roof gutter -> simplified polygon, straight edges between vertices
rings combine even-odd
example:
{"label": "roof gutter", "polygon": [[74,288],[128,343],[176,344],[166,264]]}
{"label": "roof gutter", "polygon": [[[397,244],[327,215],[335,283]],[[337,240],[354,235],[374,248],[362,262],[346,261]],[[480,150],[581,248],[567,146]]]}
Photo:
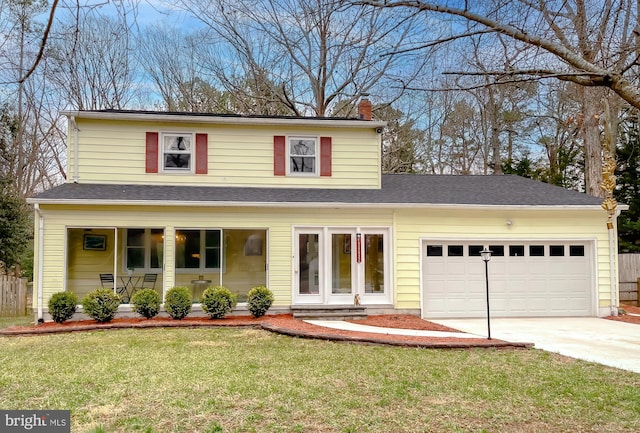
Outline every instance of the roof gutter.
{"label": "roof gutter", "polygon": [[[227,201],[179,201],[145,200],[64,199],[45,199],[29,198],[26,202],[50,205],[92,205],[126,206],[193,207],[238,207],[242,208],[253,207],[288,208],[293,206],[313,208],[385,208],[408,209],[460,209],[464,208],[478,210],[514,209],[531,210],[601,210],[601,206],[597,204],[591,205],[489,205],[463,204],[437,204],[405,203],[358,203],[336,202],[249,202]],[[621,206],[621,210],[626,210],[629,206]]]}
{"label": "roof gutter", "polygon": [[153,121],[164,122],[236,125],[257,126],[312,126],[316,127],[325,125],[330,127],[372,129],[384,128],[388,122],[324,118],[288,118],[238,117],[228,116],[176,114],[133,112],[97,112],[75,111],[64,111],[60,113],[72,119],[81,119],[141,121]]}

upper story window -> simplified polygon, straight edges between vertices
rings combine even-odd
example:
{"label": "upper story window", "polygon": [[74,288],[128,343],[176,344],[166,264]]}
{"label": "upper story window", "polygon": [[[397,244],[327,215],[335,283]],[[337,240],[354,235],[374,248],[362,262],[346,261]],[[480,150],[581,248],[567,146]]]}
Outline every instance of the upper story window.
{"label": "upper story window", "polygon": [[179,171],[192,172],[192,167],[194,143],[193,134],[162,133],[162,154],[161,159],[164,171]]}
{"label": "upper story window", "polygon": [[332,137],[297,136],[274,136],[274,176],[332,176]]}
{"label": "upper story window", "polygon": [[309,137],[289,137],[288,143],[289,159],[289,174],[317,174],[317,158],[318,152],[317,150],[318,142],[317,138]]}
{"label": "upper story window", "polygon": [[208,134],[204,133],[181,132],[156,132],[150,131],[146,133],[145,150],[146,154],[145,159],[145,173],[157,173],[160,171],[166,173],[183,173],[208,174]]}

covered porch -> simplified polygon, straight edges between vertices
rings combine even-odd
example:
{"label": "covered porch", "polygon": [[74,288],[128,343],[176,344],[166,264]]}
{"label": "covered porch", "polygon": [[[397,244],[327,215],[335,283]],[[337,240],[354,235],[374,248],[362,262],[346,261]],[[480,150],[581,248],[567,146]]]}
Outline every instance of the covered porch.
{"label": "covered porch", "polygon": [[245,302],[249,290],[254,286],[267,285],[267,229],[179,228],[166,226],[162,227],[72,227],[66,228],[66,290],[76,294],[80,300],[90,292],[101,287],[110,288],[122,296],[123,303],[127,304],[134,293],[143,288],[150,288],[158,292],[162,300],[168,289],[177,286],[190,287],[194,304],[199,303],[205,288],[215,285],[224,285],[238,296],[238,302]]}

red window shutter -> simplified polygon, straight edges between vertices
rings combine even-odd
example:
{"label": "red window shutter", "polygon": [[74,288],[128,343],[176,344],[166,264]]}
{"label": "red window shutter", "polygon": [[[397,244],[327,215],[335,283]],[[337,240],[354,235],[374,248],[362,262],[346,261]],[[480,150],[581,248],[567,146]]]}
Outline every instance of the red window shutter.
{"label": "red window shutter", "polygon": [[320,137],[320,176],[332,176],[332,137]]}
{"label": "red window shutter", "polygon": [[159,134],[156,132],[146,132],[146,173],[158,173],[158,148]]}
{"label": "red window shutter", "polygon": [[274,176],[282,176],[286,175],[286,136],[274,136]]}
{"label": "red window shutter", "polygon": [[208,134],[196,134],[195,163],[195,170],[196,174],[207,174],[208,170]]}

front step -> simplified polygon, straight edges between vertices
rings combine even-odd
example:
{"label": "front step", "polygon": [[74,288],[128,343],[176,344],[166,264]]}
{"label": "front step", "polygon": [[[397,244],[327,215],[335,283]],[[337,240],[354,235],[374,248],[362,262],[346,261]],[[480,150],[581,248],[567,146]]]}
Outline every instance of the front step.
{"label": "front step", "polygon": [[305,320],[309,319],[332,320],[361,320],[367,318],[367,311],[366,307],[358,305],[308,305],[304,306],[292,306],[291,310],[294,318]]}

